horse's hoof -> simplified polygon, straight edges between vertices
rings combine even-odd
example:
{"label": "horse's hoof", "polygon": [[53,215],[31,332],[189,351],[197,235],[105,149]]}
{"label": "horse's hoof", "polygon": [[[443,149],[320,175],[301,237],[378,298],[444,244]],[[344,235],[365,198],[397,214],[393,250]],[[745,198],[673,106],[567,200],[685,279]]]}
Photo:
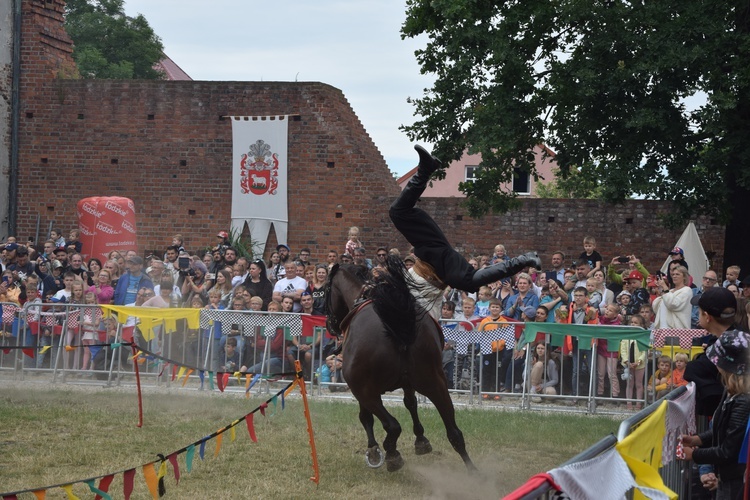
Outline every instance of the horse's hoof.
{"label": "horse's hoof", "polygon": [[400,454],[393,457],[386,460],[386,464],[388,472],[393,472],[397,471],[403,467],[404,461]]}
{"label": "horse's hoof", "polygon": [[415,441],[415,451],[416,455],[424,455],[432,452],[433,449],[429,440],[425,439],[424,441]]}
{"label": "horse's hoof", "polygon": [[374,468],[378,468],[382,466],[385,460],[385,457],[379,447],[375,446],[376,447],[369,448],[365,453],[365,460],[368,467]]}

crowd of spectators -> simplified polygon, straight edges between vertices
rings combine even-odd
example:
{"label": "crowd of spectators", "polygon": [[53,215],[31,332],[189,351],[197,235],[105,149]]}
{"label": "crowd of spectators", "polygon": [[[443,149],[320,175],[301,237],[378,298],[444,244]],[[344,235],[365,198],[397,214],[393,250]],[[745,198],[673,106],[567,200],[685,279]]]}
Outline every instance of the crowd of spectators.
{"label": "crowd of spectators", "polygon": [[[134,305],[149,307],[194,307],[251,311],[275,311],[325,315],[325,284],[330,268],[336,263],[365,265],[374,276],[385,271],[384,262],[389,255],[401,256],[398,250],[381,246],[369,254],[359,238],[359,229],[352,227],[339,255],[337,248],[327,252],[324,262],[314,262],[307,247],[295,252],[286,244],[279,244],[266,261],[245,257],[230,245],[228,233],[220,231],[214,246],[198,252],[187,252],[182,235],[176,234],[160,255],[141,256],[135,251],[111,251],[105,259],[91,258],[84,262],[78,230],[71,230],[67,240],[55,229],[41,247],[20,243],[10,236],[4,244],[0,261],[3,274],[0,301],[22,305],[26,302]],[[584,239],[582,253],[574,258],[554,251],[544,272],[533,268],[483,287],[475,294],[447,288],[442,295],[442,318],[479,325],[483,321],[491,325],[501,321],[535,321],[640,326],[651,329],[673,328],[678,329],[700,328],[697,301],[707,288],[724,286],[737,298],[735,325],[746,332],[750,313],[750,277],[740,281],[740,268],[730,265],[721,283],[715,270],[706,270],[698,284],[692,282],[682,248],[675,248],[668,252],[672,258],[667,273],[649,272],[635,255],[616,256],[605,264],[593,238]],[[591,350],[578,347],[575,337],[565,350],[531,345],[533,364],[524,368],[525,348],[499,349],[482,360],[490,369],[483,383],[485,391],[511,392],[520,390],[524,382],[532,392],[580,394],[588,390]],[[598,372],[595,376],[597,395],[603,396],[608,385],[611,398],[620,396],[618,377],[626,369],[626,396],[640,398],[643,392],[644,362],[637,347],[623,342],[619,354],[601,341],[596,350]],[[466,257],[477,270],[508,258],[505,247],[498,243],[492,253]],[[292,341],[284,353],[274,342],[277,361],[283,356],[290,361],[300,356],[309,362],[310,345]],[[231,342],[219,335],[218,351],[231,358],[235,351],[246,352],[247,347],[241,336]],[[457,355],[448,341],[444,358],[449,384],[453,384]],[[259,369],[257,356],[245,356],[241,367],[250,371]],[[571,379],[562,384],[559,368],[569,362]],[[329,368],[335,368],[343,360],[326,352]],[[413,266],[416,259],[408,254],[402,258],[407,269]],[[93,367],[93,359],[88,353],[82,368]],[[256,351],[263,340],[247,342]],[[94,342],[90,332],[82,341]]]}

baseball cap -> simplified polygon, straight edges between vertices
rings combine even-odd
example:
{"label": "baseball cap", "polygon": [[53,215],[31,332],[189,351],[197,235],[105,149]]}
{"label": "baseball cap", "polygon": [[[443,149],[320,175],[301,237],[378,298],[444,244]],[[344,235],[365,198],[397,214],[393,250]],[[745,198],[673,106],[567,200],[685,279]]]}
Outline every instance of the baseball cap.
{"label": "baseball cap", "polygon": [[10,243],[5,246],[5,250],[8,251],[8,252],[17,250],[19,246],[18,245],[17,243]]}
{"label": "baseball cap", "polygon": [[278,251],[282,248],[286,248],[285,249],[290,252],[291,250],[289,246],[285,244],[278,244],[276,248],[277,252]]}
{"label": "baseball cap", "polygon": [[694,296],[691,300],[691,304],[699,307],[713,317],[728,319],[734,317],[736,312],[737,302],[732,292],[722,287],[711,287],[704,290],[700,295]]}
{"label": "baseball cap", "polygon": [[62,252],[67,253],[67,249],[65,247],[61,246],[56,248],[53,253],[55,253]]}
{"label": "baseball cap", "polygon": [[534,318],[536,314],[536,308],[529,306],[522,309],[523,314],[528,318]]}
{"label": "baseball cap", "polygon": [[643,280],[643,276],[639,271],[633,270],[623,279],[628,280],[636,280],[641,281]]}
{"label": "baseball cap", "polygon": [[143,260],[141,257],[137,256],[133,256],[129,258],[128,257],[127,262],[133,263],[137,265],[141,265],[143,264]]}
{"label": "baseball cap", "polygon": [[680,255],[684,256],[684,252],[682,248],[678,247],[674,247],[669,253],[669,255]]}
{"label": "baseball cap", "polygon": [[226,231],[219,231],[217,235],[217,237],[220,237],[225,239],[230,237]]}
{"label": "baseball cap", "polygon": [[413,263],[417,262],[416,261],[416,259],[414,255],[410,254],[403,259],[405,263],[406,262],[409,261]]}
{"label": "baseball cap", "polygon": [[742,375],[746,373],[748,362],[748,348],[750,341],[750,334],[737,330],[728,330],[721,335],[718,340],[706,349],[706,356],[719,368],[725,371]]}

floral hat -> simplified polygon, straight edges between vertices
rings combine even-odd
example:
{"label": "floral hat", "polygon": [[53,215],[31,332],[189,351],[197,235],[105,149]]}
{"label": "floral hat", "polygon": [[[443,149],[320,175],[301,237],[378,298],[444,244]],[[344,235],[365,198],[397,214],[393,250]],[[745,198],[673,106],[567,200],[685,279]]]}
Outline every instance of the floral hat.
{"label": "floral hat", "polygon": [[706,349],[706,356],[718,367],[728,372],[735,373],[741,376],[747,372],[750,340],[750,333],[743,332],[739,330],[728,330],[721,335],[717,341]]}

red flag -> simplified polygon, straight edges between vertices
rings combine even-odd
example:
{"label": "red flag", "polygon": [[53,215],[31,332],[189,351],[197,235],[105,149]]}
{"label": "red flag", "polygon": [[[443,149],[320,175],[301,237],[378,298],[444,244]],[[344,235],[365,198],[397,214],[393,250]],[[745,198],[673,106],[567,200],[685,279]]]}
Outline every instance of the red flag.
{"label": "red flag", "polygon": [[174,474],[176,482],[176,484],[179,484],[180,475],[179,466],[177,460],[177,453],[175,452],[167,457],[167,458],[171,464],[174,470]]}
{"label": "red flag", "polygon": [[133,490],[135,473],[135,469],[126,470],[123,474],[123,492],[125,500],[129,500]]}
{"label": "red flag", "polygon": [[252,441],[257,443],[257,438],[255,432],[253,423],[254,413],[250,413],[250,414],[246,416],[245,420],[247,425],[249,434]]}
{"label": "red flag", "polygon": [[269,405],[265,402],[261,404],[259,408],[262,415],[265,416],[265,410],[268,406]]}
{"label": "red flag", "polygon": [[22,349],[22,352],[29,357],[33,359],[35,356],[35,349],[31,348],[24,348],[26,349]]}
{"label": "red flag", "polygon": [[228,380],[229,374],[227,373],[223,373],[217,372],[216,377],[216,382],[220,392],[224,392],[225,387]]}
{"label": "red flag", "polygon": [[[102,478],[101,479],[98,486],[98,489],[106,493],[107,493],[111,483],[114,479],[114,475],[109,475]],[[95,500],[102,500],[101,496],[97,494],[95,497]]]}
{"label": "red flag", "polygon": [[301,315],[302,325],[302,337],[312,337],[314,334],[314,328],[319,327],[326,328],[326,316],[317,316]]}

